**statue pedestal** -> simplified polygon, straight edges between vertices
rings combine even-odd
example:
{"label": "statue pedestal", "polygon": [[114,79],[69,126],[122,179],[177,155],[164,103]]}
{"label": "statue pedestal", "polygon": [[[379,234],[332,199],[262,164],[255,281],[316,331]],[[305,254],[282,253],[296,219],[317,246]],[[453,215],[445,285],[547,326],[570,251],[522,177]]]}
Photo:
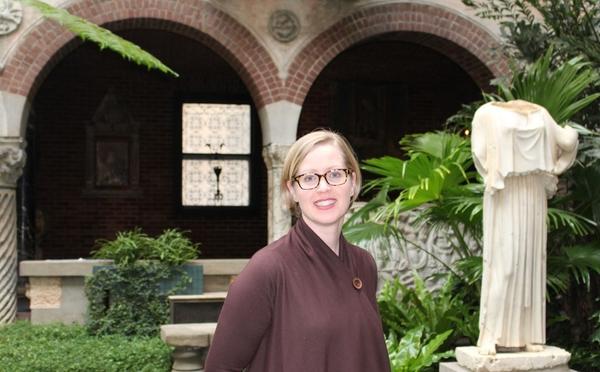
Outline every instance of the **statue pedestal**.
{"label": "statue pedestal", "polygon": [[475,346],[464,347],[460,347],[455,350],[456,358],[459,363],[444,363],[440,364],[440,372],[517,372],[521,371],[538,372],[570,372],[568,365],[570,358],[570,353],[560,348],[545,345],[543,351],[537,352],[499,353],[493,356],[488,356],[480,355]]}

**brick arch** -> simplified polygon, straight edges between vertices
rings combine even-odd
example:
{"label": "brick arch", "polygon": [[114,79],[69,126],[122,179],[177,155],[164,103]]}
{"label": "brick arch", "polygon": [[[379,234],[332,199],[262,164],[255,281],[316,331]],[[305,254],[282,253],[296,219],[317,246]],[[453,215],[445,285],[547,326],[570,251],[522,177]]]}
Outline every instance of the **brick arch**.
{"label": "brick arch", "polygon": [[[277,68],[267,51],[246,28],[228,15],[205,2],[194,1],[144,0],[118,0],[106,2],[98,2],[94,0],[85,0],[67,7],[70,12],[100,25],[111,25],[114,29],[133,28],[152,28],[165,30],[190,37],[209,47],[225,59],[241,77],[253,98],[255,105],[259,108],[272,101],[275,94],[277,78]],[[0,86],[3,90],[32,99],[44,78],[59,61],[79,44],[72,33],[53,22],[44,20],[21,39],[17,48],[8,61],[0,79]]]}
{"label": "brick arch", "polygon": [[[469,52],[477,60],[494,76],[502,76],[508,72],[508,61],[492,49],[499,47],[498,41],[488,32],[464,17],[445,9],[431,5],[410,3],[395,3],[363,8],[345,17],[319,35],[303,48],[290,65],[286,82],[286,99],[301,106],[311,86],[325,66],[340,53],[354,44],[376,36],[397,32],[412,32],[421,34],[430,34],[438,38],[447,40]],[[470,65],[462,66],[481,87],[481,82],[476,80],[478,75],[485,75],[485,71],[469,71]],[[454,58],[455,62],[462,64],[460,58]],[[431,48],[436,46],[432,43],[428,43]],[[446,54],[450,59],[454,56]]]}

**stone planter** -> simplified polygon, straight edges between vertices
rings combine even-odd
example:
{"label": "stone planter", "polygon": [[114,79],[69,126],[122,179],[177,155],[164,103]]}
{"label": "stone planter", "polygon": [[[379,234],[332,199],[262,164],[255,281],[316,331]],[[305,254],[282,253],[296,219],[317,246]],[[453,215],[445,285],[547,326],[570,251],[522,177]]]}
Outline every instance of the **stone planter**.
{"label": "stone planter", "polygon": [[[172,294],[183,295],[198,295],[203,293],[203,267],[201,264],[194,262],[190,262],[180,266],[173,270],[171,277],[160,281],[160,293],[166,294],[174,288],[181,279],[182,275],[180,271],[181,270],[190,277],[191,281],[186,287]],[[106,269],[113,269],[114,265],[97,265],[99,266],[94,266],[92,272],[95,273],[99,270]]]}
{"label": "stone planter", "polygon": [[[84,288],[85,278],[93,274],[94,267],[111,265],[111,260],[76,259],[68,259],[64,260],[33,260],[20,262],[19,269],[20,276],[28,278],[28,287],[26,295],[30,300],[31,324],[41,324],[55,322],[67,324],[73,323],[84,324],[86,319],[88,301],[85,295]],[[249,259],[201,259],[188,262],[202,266],[202,287],[204,292],[226,291],[232,278],[238,274],[247,263]]]}

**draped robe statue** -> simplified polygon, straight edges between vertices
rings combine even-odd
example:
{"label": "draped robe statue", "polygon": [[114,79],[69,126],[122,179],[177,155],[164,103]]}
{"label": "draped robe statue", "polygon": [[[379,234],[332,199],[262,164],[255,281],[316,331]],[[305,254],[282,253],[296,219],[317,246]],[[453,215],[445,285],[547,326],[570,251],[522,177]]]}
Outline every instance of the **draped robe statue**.
{"label": "draped robe statue", "polygon": [[553,196],[556,190],[557,175],[569,168],[574,161],[578,144],[577,133],[573,128],[558,126],[544,107],[521,100],[506,102],[490,102],[480,107],[474,115],[472,133],[472,150],[475,164],[485,183],[483,207],[483,274],[480,309],[478,350],[481,355],[495,355],[496,347],[532,351],[541,351],[545,342],[545,295],[546,283],[547,199]]}

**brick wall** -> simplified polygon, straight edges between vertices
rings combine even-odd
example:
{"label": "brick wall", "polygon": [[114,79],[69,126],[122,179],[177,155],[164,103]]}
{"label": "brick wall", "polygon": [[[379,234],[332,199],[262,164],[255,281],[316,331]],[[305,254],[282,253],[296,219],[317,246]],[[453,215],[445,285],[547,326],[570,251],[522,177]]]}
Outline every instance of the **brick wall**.
{"label": "brick wall", "polygon": [[[166,227],[176,227],[191,231],[191,240],[201,243],[202,257],[247,257],[266,244],[267,230],[266,170],[260,155],[260,133],[254,150],[259,154],[257,167],[259,183],[258,209],[250,216],[229,215],[225,217],[213,216],[202,213],[186,216],[181,215],[176,208],[177,149],[180,126],[177,120],[177,107],[175,97],[179,94],[220,96],[248,94],[244,85],[232,68],[211,50],[187,38],[162,31],[125,31],[124,35],[155,54],[180,74],[181,78],[172,78],[156,72],[150,72],[122,60],[112,53],[100,53],[95,46],[85,44],[74,51],[58,64],[41,86],[38,94],[33,100],[34,135],[29,138],[33,169],[33,191],[31,195],[35,208],[43,212],[47,231],[38,239],[44,258],[66,258],[87,257],[95,239],[113,237],[115,232],[139,226],[150,234],[158,234]],[[86,138],[84,125],[91,119],[109,86],[113,88],[116,94],[128,108],[132,116],[140,124],[140,197],[90,197],[84,195]]]}

